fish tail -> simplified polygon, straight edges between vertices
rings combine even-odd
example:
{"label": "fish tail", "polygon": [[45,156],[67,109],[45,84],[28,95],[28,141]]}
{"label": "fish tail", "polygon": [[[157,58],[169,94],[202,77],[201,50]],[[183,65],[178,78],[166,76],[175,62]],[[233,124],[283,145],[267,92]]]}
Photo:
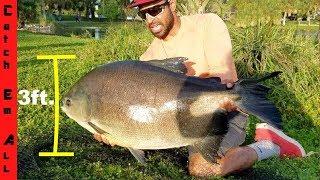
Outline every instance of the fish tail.
{"label": "fish tail", "polygon": [[263,121],[278,128],[282,128],[281,122],[282,122],[281,118],[280,113],[274,104],[267,99],[266,97],[270,90],[270,88],[258,83],[277,76],[282,72],[277,71],[266,75],[259,79],[245,79],[238,81],[235,85],[235,91],[241,96],[241,100],[237,102],[237,104],[241,111],[247,112],[248,114],[252,114],[256,116]]}

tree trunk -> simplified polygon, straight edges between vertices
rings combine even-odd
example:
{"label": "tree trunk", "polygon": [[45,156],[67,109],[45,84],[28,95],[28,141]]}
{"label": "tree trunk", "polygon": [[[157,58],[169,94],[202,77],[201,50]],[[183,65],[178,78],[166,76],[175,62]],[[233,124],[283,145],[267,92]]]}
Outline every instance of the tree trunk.
{"label": "tree trunk", "polygon": [[95,10],[94,3],[96,1],[90,0],[88,0],[86,3],[86,7],[85,5],[86,9],[86,16],[89,20],[90,19],[89,16],[91,13],[91,19],[94,19],[95,16],[94,15]]}
{"label": "tree trunk", "polygon": [[41,12],[39,16],[41,16],[43,17],[40,17],[39,22],[41,25],[46,25],[47,21],[46,14],[45,6],[46,7],[45,3],[43,0],[41,1],[40,2],[40,12]]}
{"label": "tree trunk", "polygon": [[309,14],[307,17],[308,24],[310,27],[311,23],[311,18]]}
{"label": "tree trunk", "polygon": [[297,20],[298,21],[298,25],[300,25],[302,20],[303,19],[299,17]]}
{"label": "tree trunk", "polygon": [[89,18],[89,10],[88,6],[86,6],[85,11],[86,11],[85,14],[86,18]]}
{"label": "tree trunk", "polygon": [[282,25],[285,26],[287,14],[287,12],[284,12],[284,14],[282,20]]}
{"label": "tree trunk", "polygon": [[46,6],[44,2],[42,5],[42,14],[45,21],[46,21],[46,13],[45,6]]}

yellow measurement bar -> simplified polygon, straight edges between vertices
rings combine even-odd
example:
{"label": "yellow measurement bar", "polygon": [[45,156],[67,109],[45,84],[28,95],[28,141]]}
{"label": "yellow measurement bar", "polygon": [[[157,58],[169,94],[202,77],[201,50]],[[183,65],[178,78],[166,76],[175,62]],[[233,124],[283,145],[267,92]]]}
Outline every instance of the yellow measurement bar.
{"label": "yellow measurement bar", "polygon": [[38,54],[37,59],[42,60],[51,60],[66,59],[75,59],[76,57],[76,55],[39,55]]}
{"label": "yellow measurement bar", "polygon": [[59,88],[59,81],[58,64],[58,60],[65,59],[74,59],[77,57],[74,55],[39,55],[38,54],[37,59],[48,60],[53,60],[54,76],[54,92],[55,97],[54,106],[54,116],[55,120],[54,131],[54,135],[53,152],[39,152],[39,156],[74,156],[74,153],[72,152],[58,152],[58,145],[59,125],[59,118],[60,120],[59,113],[60,108],[59,103],[59,99],[60,95]]}
{"label": "yellow measurement bar", "polygon": [[51,156],[49,157],[53,156],[60,157],[70,156],[74,156],[74,153],[72,152],[39,152],[39,156],[48,156],[46,157]]}

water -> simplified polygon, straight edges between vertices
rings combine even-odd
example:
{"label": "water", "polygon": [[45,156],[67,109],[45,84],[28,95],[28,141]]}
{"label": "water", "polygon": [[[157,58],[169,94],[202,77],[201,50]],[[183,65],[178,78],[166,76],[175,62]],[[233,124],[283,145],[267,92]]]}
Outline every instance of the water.
{"label": "water", "polygon": [[98,40],[104,37],[106,33],[107,30],[99,27],[73,27],[65,26],[61,24],[55,24],[55,27],[53,32],[52,33],[57,35],[68,36],[74,35],[79,36],[87,37],[91,37],[97,40]]}

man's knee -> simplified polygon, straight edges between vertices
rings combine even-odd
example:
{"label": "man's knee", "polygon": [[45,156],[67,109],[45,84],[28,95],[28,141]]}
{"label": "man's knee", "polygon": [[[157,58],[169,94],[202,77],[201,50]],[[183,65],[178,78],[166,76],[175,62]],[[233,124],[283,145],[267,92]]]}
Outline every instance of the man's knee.
{"label": "man's knee", "polygon": [[220,171],[221,175],[224,175],[243,170],[248,168],[252,166],[257,160],[257,156],[254,150],[254,149],[251,148],[247,146],[242,146],[244,147],[238,147],[230,149],[226,154],[221,160],[220,165]]}
{"label": "man's knee", "polygon": [[195,153],[197,154],[190,155],[189,158],[189,162],[188,166],[189,174],[193,176],[200,176],[202,167],[203,166],[203,162],[200,160],[199,155],[199,154]]}
{"label": "man's knee", "polygon": [[197,153],[195,153],[189,156],[189,162],[188,166],[189,174],[193,176],[197,176],[201,177],[206,176],[219,175],[220,173],[220,165],[218,164],[213,164],[208,162],[203,158],[201,154]]}
{"label": "man's knee", "polygon": [[257,156],[253,148],[245,146],[243,147],[239,147],[230,149],[226,154],[225,156],[220,159],[219,160],[219,164],[213,164],[208,162],[202,157],[200,153],[194,153],[189,156],[189,164],[188,168],[190,175],[195,176],[208,176],[217,175],[222,176],[235,172],[243,170],[252,166],[257,159]]}

